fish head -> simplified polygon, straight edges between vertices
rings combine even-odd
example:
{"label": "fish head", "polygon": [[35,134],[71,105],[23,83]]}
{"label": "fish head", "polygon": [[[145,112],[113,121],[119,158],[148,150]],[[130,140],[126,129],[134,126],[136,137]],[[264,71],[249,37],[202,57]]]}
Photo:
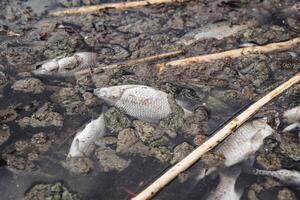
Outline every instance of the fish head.
{"label": "fish head", "polygon": [[94,90],[94,94],[99,98],[107,102],[107,103],[114,104],[121,98],[123,91],[120,87],[108,87],[106,88],[98,88]]}
{"label": "fish head", "polygon": [[33,74],[38,75],[50,75],[57,72],[59,68],[59,65],[57,61],[56,60],[52,60],[52,61],[47,62],[37,67],[37,69],[33,71]]}

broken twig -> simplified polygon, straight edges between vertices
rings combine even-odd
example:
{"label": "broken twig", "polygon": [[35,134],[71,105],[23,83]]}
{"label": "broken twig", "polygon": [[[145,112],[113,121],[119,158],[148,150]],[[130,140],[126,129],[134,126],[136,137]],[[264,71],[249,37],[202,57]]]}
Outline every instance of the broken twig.
{"label": "broken twig", "polygon": [[201,55],[172,61],[164,63],[158,64],[157,67],[158,73],[161,73],[168,67],[185,66],[199,63],[208,62],[229,57],[231,58],[235,58],[241,56],[251,54],[256,54],[267,53],[275,51],[281,51],[289,49],[295,47],[300,44],[300,37],[283,42],[273,43],[262,46],[255,46],[236,49],[231,50],[218,53],[214,53],[205,55]]}
{"label": "broken twig", "polygon": [[119,63],[108,65],[104,67],[98,67],[91,70],[92,69],[86,69],[76,72],[75,75],[80,75],[92,73],[95,74],[100,72],[105,69],[112,69],[125,66],[129,66],[143,63],[156,61],[159,60],[176,56],[184,52],[180,50],[176,51],[175,51],[152,56],[142,58],[131,60],[126,61],[122,63]]}
{"label": "broken twig", "polygon": [[140,1],[126,2],[113,3],[99,4],[101,5],[86,6],[74,8],[67,9],[60,11],[58,11],[50,12],[50,15],[57,16],[69,15],[76,14],[81,14],[96,13],[102,10],[109,9],[113,9],[120,10],[124,9],[140,7],[145,6],[161,4],[165,3],[180,2],[187,1],[185,0],[148,0],[144,1]]}
{"label": "broken twig", "polygon": [[252,116],[261,108],[267,103],[284,92],[286,90],[292,86],[300,81],[300,73],[298,73],[287,81],[276,88],[259,100],[253,104],[243,112],[233,119],[226,125],[210,138],[200,146],[193,151],[186,157],[178,163],[172,167],[165,173],[149,186],[135,197],[131,200],[147,200],[151,198],[165,186],[180,174],[186,170],[190,167],[201,158],[201,156],[216,146],[232,133]]}

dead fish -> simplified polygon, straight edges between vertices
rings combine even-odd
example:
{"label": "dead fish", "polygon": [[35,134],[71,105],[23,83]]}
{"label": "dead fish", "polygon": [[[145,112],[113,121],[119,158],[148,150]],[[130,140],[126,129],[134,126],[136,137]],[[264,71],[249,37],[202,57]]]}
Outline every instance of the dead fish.
{"label": "dead fish", "polygon": [[262,170],[258,169],[253,169],[252,172],[253,174],[258,175],[267,176],[272,177],[277,179],[283,183],[287,185],[298,186],[300,186],[300,174],[298,171],[292,170],[282,169],[275,171]]}
{"label": "dead fish", "polygon": [[36,75],[49,75],[66,76],[70,76],[74,75],[74,73],[85,68],[87,68],[95,66],[97,62],[97,55],[96,53],[88,52],[77,52],[79,53],[75,53],[73,56],[67,57],[61,57],[61,56],[51,60],[41,65],[41,66],[32,72]]}
{"label": "dead fish", "polygon": [[184,35],[177,43],[178,44],[186,45],[190,45],[198,41],[206,39],[214,38],[218,40],[220,40],[226,37],[233,35],[242,30],[246,29],[250,24],[251,23],[239,25],[232,25],[228,22],[224,21],[216,23],[207,25],[203,27],[199,28],[196,29]]}
{"label": "dead fish", "polygon": [[[224,166],[229,167],[246,160],[258,150],[263,144],[263,140],[274,132],[272,128],[267,124],[267,118],[259,118],[261,119],[254,120],[250,122],[245,123],[244,125],[239,128],[213,151],[218,154],[223,154],[225,158]],[[209,174],[216,170],[216,168],[212,168],[206,169],[204,168],[200,170],[199,174],[196,179],[200,180]]]}
{"label": "dead fish", "polygon": [[97,119],[93,120],[85,126],[83,130],[78,132],[72,142],[68,155],[68,157],[81,157],[88,156],[93,150],[97,137],[102,136],[104,135],[105,131],[105,125],[104,116],[102,113]]}
{"label": "dead fish", "polygon": [[135,118],[149,122],[157,122],[162,119],[168,116],[172,112],[171,107],[168,100],[168,94],[162,91],[158,90],[154,88],[143,85],[123,85],[121,86],[114,86],[103,88],[99,88],[94,90],[94,94],[101,99],[115,106],[123,111],[127,114]]}
{"label": "dead fish", "polygon": [[286,123],[290,124],[300,122],[300,106],[296,106],[298,107],[295,107],[284,112],[283,115],[283,119]]}
{"label": "dead fish", "polygon": [[233,167],[235,168],[228,168],[220,171],[219,173],[220,181],[216,188],[213,192],[207,199],[210,200],[239,200],[242,195],[243,191],[244,190],[236,191],[235,187],[236,183],[236,182],[241,172],[241,169],[239,168]]}

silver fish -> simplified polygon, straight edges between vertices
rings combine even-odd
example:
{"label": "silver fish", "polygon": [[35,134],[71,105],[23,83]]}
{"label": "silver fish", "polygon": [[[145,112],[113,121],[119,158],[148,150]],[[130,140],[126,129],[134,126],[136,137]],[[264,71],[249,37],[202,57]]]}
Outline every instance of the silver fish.
{"label": "silver fish", "polygon": [[300,122],[300,106],[296,106],[298,107],[295,107],[284,112],[283,115],[283,119],[286,123],[290,124]]}
{"label": "silver fish", "polygon": [[96,65],[97,61],[97,55],[96,53],[88,52],[77,52],[79,53],[75,53],[73,56],[67,57],[61,57],[61,56],[51,60],[43,64],[37,69],[32,72],[36,75],[48,75],[67,76],[71,76],[76,72],[82,69],[92,67]]}
{"label": "silver fish", "polygon": [[162,119],[168,116],[172,112],[171,107],[168,100],[168,94],[164,92],[151,87],[146,86],[142,85],[124,85],[120,86],[115,86],[104,88],[95,89],[94,94],[108,103],[115,106],[123,111],[127,114],[135,118],[149,122],[157,122]]}
{"label": "silver fish", "polygon": [[93,151],[95,143],[97,137],[103,136],[105,132],[105,125],[104,116],[102,113],[97,119],[93,120],[85,126],[83,130],[78,132],[74,138],[69,151],[68,156],[69,157],[82,157],[87,156]]}
{"label": "silver fish", "polygon": [[242,170],[234,168],[229,168],[219,172],[220,181],[216,188],[213,192],[207,199],[210,200],[239,200],[242,195],[243,191],[236,191],[235,187],[237,179],[239,176]]}
{"label": "silver fish", "polygon": [[[258,150],[263,144],[263,140],[274,132],[272,128],[267,124],[267,118],[262,118],[249,122],[245,123],[244,125],[239,128],[214,150],[214,153],[223,154],[225,158],[224,166],[229,167],[246,160]],[[206,169],[205,168],[200,170],[198,177],[195,179],[200,180],[212,172],[216,170],[216,168],[212,168]]]}
{"label": "silver fish", "polygon": [[175,43],[185,45],[190,45],[198,41],[205,39],[214,38],[219,40],[224,38],[235,34],[240,31],[245,30],[248,26],[249,28],[249,24],[237,25],[231,25],[230,23],[226,22],[217,22],[219,23],[210,24],[200,28],[198,28],[184,35],[180,40]]}
{"label": "silver fish", "polygon": [[300,172],[293,170],[282,169],[275,171],[262,170],[258,169],[253,169],[253,174],[258,175],[260,175],[272,177],[277,179],[283,183],[287,185],[298,186],[300,186]]}

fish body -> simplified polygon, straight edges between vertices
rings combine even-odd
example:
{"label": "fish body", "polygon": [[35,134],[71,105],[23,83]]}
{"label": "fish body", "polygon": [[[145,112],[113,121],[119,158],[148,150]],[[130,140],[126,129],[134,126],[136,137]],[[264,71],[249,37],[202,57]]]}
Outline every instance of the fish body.
{"label": "fish body", "polygon": [[241,172],[241,170],[239,169],[229,168],[219,172],[220,181],[216,188],[213,192],[207,199],[210,200],[239,200],[242,195],[242,191],[236,191],[235,187],[237,179],[239,176]]}
{"label": "fish body", "polygon": [[104,135],[105,131],[105,125],[104,116],[102,113],[97,119],[93,120],[85,126],[83,130],[78,132],[74,138],[71,145],[68,155],[68,157],[82,157],[87,156],[93,151],[96,139],[100,136]]}
{"label": "fish body", "polygon": [[[267,124],[267,118],[262,118],[260,119],[254,120],[250,122],[245,123],[244,125],[239,128],[214,150],[214,152],[220,154],[224,155],[225,159],[224,163],[225,167],[229,167],[246,160],[258,150],[263,144],[263,140],[274,132],[272,128]],[[202,167],[198,174],[196,178],[198,181],[216,170],[216,167],[206,168]]]}
{"label": "fish body", "polygon": [[269,136],[273,133],[273,129],[267,124],[267,118],[260,118],[262,119],[255,120],[251,122],[246,123],[238,129],[223,142],[220,146],[216,148],[215,152],[225,155],[225,166],[229,167],[247,159],[257,151],[262,145],[265,138]]}
{"label": "fish body", "polygon": [[70,76],[74,74],[76,72],[85,68],[87,68],[95,66],[97,62],[97,55],[96,53],[88,52],[77,52],[79,53],[75,53],[73,56],[67,57],[61,57],[61,56],[51,60],[41,65],[41,67],[33,71],[34,74],[39,75],[49,75],[66,76]]}
{"label": "fish body", "polygon": [[253,173],[256,175],[260,175],[272,177],[277,179],[283,183],[287,185],[300,186],[300,172],[293,170],[282,169],[275,171],[262,170],[258,169],[253,169]]}
{"label": "fish body", "polygon": [[295,107],[284,112],[283,115],[283,119],[286,123],[290,124],[300,122],[300,106],[296,106],[298,107]]}
{"label": "fish body", "polygon": [[129,115],[135,118],[148,122],[157,122],[162,119],[168,116],[172,112],[171,107],[168,100],[168,94],[164,92],[151,87],[146,86],[142,85],[123,85],[121,86],[115,86],[104,88],[95,89],[94,94],[101,99],[115,106]]}
{"label": "fish body", "polygon": [[220,40],[226,37],[233,35],[242,30],[246,29],[249,25],[245,24],[243,25],[231,25],[230,23],[226,22],[217,22],[219,23],[210,24],[206,26],[199,28],[196,29],[190,32],[185,35],[178,41],[177,42],[178,44],[189,45],[201,40],[213,38]]}

